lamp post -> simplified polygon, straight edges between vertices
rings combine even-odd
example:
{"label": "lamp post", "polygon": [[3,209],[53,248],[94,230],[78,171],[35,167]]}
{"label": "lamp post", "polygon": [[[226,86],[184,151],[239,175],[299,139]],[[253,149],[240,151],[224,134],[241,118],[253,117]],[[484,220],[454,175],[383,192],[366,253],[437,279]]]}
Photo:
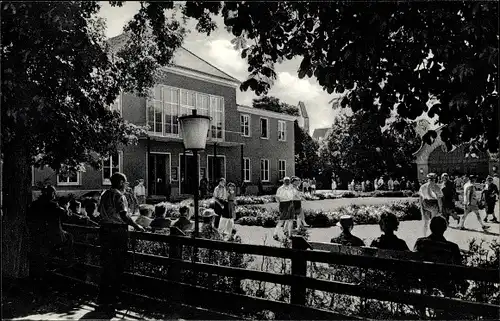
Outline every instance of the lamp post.
{"label": "lamp post", "polygon": [[[197,115],[197,110],[192,110],[192,115],[188,115],[179,117],[180,131],[182,135],[184,146],[186,150],[191,150],[193,153],[195,165],[195,178],[194,203],[195,227],[194,237],[199,237],[199,208],[198,199],[199,181],[198,158],[198,151],[205,149],[210,122],[210,117],[202,115]],[[187,181],[187,177],[185,177],[185,181]]]}

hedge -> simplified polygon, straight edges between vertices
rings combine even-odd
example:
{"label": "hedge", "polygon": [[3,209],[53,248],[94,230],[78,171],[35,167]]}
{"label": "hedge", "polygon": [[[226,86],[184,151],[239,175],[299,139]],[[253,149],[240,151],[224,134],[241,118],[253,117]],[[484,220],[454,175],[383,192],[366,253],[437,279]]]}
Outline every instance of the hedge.
{"label": "hedge", "polygon": [[[377,224],[382,213],[386,211],[394,213],[400,221],[421,220],[421,215],[420,210],[417,204],[413,202],[399,202],[394,204],[384,205],[348,205],[331,211],[321,210],[304,210],[306,223],[314,227],[327,227],[334,226],[339,220],[340,216],[345,215],[351,215],[356,224]],[[278,221],[279,214],[277,209],[270,210],[259,206],[244,206],[236,208],[237,224],[244,225],[270,227],[274,227]]]}

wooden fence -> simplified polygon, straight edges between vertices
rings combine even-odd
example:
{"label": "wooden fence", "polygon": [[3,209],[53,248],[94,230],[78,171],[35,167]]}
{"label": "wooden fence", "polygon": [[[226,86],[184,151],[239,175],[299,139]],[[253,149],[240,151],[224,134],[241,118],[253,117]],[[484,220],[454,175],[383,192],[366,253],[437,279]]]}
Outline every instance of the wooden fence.
{"label": "wooden fence", "polygon": [[[162,297],[187,304],[235,314],[252,311],[269,310],[275,312],[280,319],[359,319],[359,317],[337,313],[329,310],[310,307],[306,305],[307,289],[404,304],[420,309],[427,308],[442,311],[451,311],[496,320],[500,315],[500,306],[492,304],[468,301],[419,293],[412,291],[401,291],[371,287],[358,283],[350,283],[319,279],[307,276],[307,265],[311,262],[379,270],[390,271],[423,279],[431,275],[435,278],[447,280],[469,280],[499,284],[500,280],[499,271],[494,269],[485,269],[383,257],[347,254],[339,251],[331,252],[304,249],[305,240],[295,237],[292,241],[292,248],[283,248],[200,239],[190,237],[138,232],[130,232],[130,242],[149,241],[165,247],[165,255],[156,255],[129,251],[130,259],[169,270],[165,278],[139,274],[131,271],[127,272],[124,283],[136,292],[157,297]],[[281,302],[208,288],[179,281],[181,271],[194,271],[212,276],[231,277],[240,280],[254,280],[290,286],[290,303]],[[205,263],[193,259],[189,260],[183,259],[182,251],[195,248],[287,259],[291,261],[291,274],[281,274]],[[87,262],[78,262],[88,274],[79,281],[93,283],[90,275],[99,276],[100,266]],[[76,249],[81,252],[98,254],[100,247],[95,243],[75,242]],[[97,236],[98,228],[65,225],[70,232]],[[62,273],[59,277],[68,277]]]}

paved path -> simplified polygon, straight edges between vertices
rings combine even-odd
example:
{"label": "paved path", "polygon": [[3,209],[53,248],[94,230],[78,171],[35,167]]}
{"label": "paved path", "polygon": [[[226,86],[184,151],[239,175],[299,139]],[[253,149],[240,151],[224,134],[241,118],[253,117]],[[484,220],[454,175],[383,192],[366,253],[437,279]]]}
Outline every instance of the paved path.
{"label": "paved path", "polygon": [[[490,242],[499,238],[500,232],[499,224],[488,223],[487,225],[491,226],[489,234],[482,232],[479,223],[474,215],[469,215],[465,223],[465,227],[469,230],[459,230],[455,228],[457,223],[452,219],[451,226],[445,233],[445,237],[449,240],[458,244],[461,249],[468,249],[468,241],[473,238],[481,239]],[[273,229],[254,226],[243,226],[237,225],[238,233],[241,237],[243,243],[262,245],[266,239],[266,245],[276,246],[280,244],[272,239]],[[423,221],[405,221],[400,223],[399,230],[396,232],[397,236],[405,240],[408,246],[412,249],[417,239],[423,235]],[[318,242],[329,242],[331,238],[337,236],[340,232],[340,228],[336,227],[331,227],[327,228],[309,228],[310,235],[309,240]],[[381,234],[380,229],[378,225],[360,225],[354,227],[353,234],[364,240],[366,245],[370,245],[372,240]]]}
{"label": "paved path", "polygon": [[[399,202],[416,202],[418,198],[400,197],[389,198],[381,197],[361,197],[357,198],[349,198],[329,199],[310,201],[306,201],[302,202],[302,208],[309,210],[332,210],[336,208],[353,204],[360,205],[378,205],[389,204]],[[277,209],[277,203],[266,203],[259,206],[265,207],[269,209]]]}

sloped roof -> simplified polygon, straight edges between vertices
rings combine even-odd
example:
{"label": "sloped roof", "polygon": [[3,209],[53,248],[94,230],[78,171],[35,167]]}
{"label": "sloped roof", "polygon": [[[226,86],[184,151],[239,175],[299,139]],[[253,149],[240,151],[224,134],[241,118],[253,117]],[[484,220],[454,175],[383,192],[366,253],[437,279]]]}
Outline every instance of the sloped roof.
{"label": "sloped roof", "polygon": [[300,111],[301,116],[304,118],[308,118],[308,115],[306,107],[304,103],[305,102],[299,101],[298,106],[298,107]]}
{"label": "sloped roof", "polygon": [[[239,83],[240,81],[203,59],[187,49],[181,46],[174,53],[171,63],[173,66],[202,73],[204,74]],[[122,46],[124,46],[127,40],[127,33],[123,33],[115,37],[109,39],[108,42],[111,48],[111,51],[116,53]]]}
{"label": "sloped roof", "polygon": [[312,138],[318,140],[325,137],[330,129],[331,128],[327,127],[325,128],[316,128],[313,133],[313,134]]}

